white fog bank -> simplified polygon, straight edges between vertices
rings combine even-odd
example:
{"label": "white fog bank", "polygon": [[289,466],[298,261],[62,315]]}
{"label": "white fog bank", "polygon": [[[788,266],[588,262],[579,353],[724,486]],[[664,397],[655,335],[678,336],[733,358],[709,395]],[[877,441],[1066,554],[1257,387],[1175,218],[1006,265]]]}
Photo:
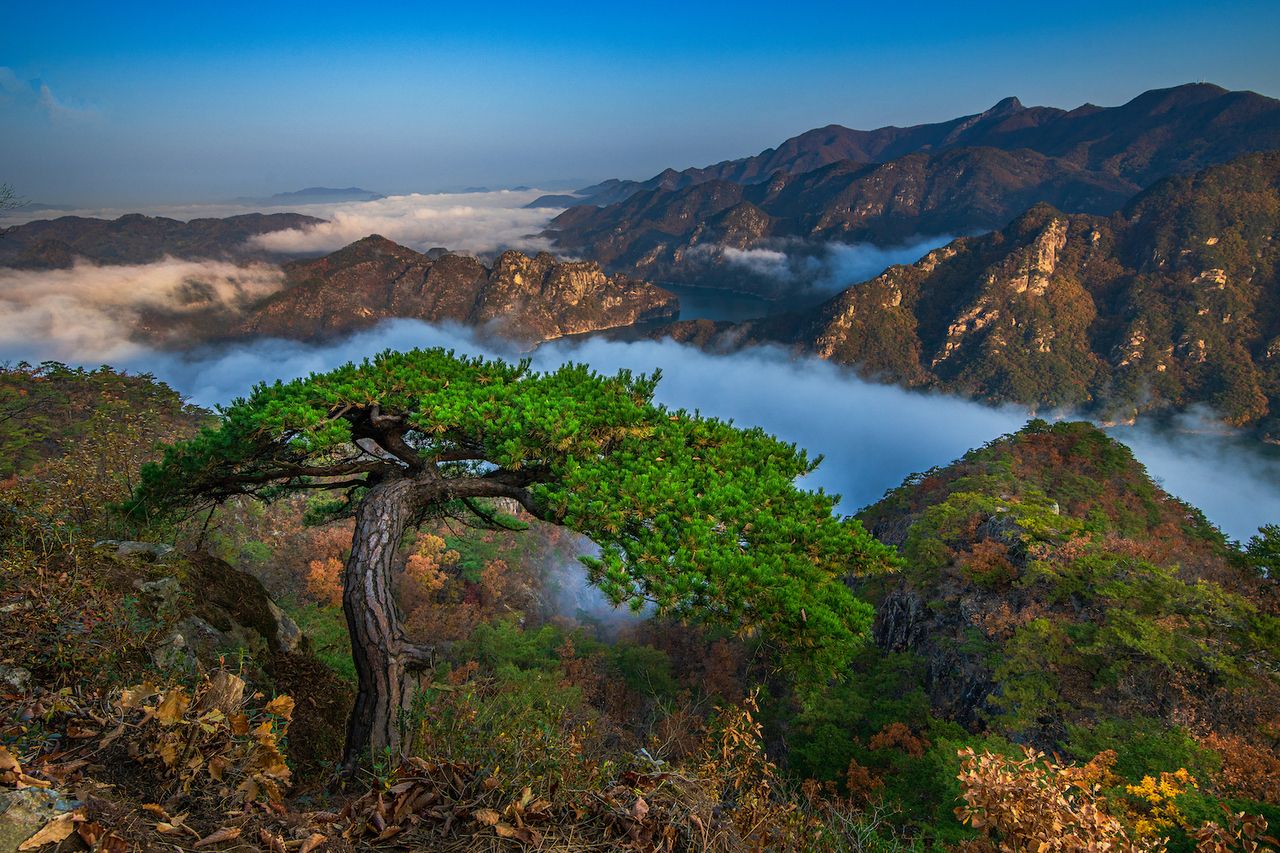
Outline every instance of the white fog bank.
{"label": "white fog bank", "polygon": [[[592,338],[583,342],[546,344],[532,355],[536,367],[548,370],[568,360],[588,363],[600,371],[663,369],[656,399],[669,406],[693,409],[746,426],[759,426],[826,459],[803,485],[843,495],[842,510],[851,513],[874,501],[910,474],[952,461],[969,449],[1022,426],[1029,417],[1019,406],[991,407],[945,395],[920,393],[862,381],[841,368],[820,360],[797,360],[778,350],[762,349],[721,357],[670,342],[615,342]],[[445,346],[465,353],[514,356],[474,337],[468,330],[399,320],[331,345],[313,346],[281,341],[261,341],[192,358],[153,353],[126,359],[117,366],[152,372],[202,405],[224,403],[247,392],[258,381],[299,377],[388,349]],[[1198,507],[1231,537],[1246,540],[1262,524],[1280,521],[1280,461],[1259,447],[1222,434],[1181,434],[1143,428],[1114,431],[1170,492]]]}

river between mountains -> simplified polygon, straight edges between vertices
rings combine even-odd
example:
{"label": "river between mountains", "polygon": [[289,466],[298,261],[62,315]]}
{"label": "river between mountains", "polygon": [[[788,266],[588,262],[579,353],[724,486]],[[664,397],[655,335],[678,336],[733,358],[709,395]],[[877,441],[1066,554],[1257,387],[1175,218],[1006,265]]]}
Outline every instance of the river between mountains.
{"label": "river between mountains", "polygon": [[806,300],[791,302],[785,304],[744,293],[666,283],[660,283],[662,288],[676,294],[680,301],[679,320],[695,320],[700,319],[738,322],[765,317],[783,310],[794,310],[822,300],[822,296]]}

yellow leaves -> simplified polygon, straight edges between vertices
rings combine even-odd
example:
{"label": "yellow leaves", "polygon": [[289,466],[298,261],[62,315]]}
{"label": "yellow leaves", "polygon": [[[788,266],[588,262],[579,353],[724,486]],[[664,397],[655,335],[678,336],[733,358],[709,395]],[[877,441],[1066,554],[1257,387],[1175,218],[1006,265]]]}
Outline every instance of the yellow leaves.
{"label": "yellow leaves", "polygon": [[18,789],[29,787],[45,788],[50,787],[50,782],[35,778],[25,773],[17,760],[6,747],[0,745],[0,785],[11,785]]}
{"label": "yellow leaves", "polygon": [[131,709],[140,708],[146,700],[158,693],[156,686],[149,681],[142,684],[122,691],[119,703],[122,709]]}
{"label": "yellow leaves", "polygon": [[267,704],[264,710],[268,713],[273,714],[287,720],[291,720],[295,704],[294,700],[290,696],[282,695],[274,698]]}
{"label": "yellow leaves", "polygon": [[190,704],[190,698],[181,687],[175,687],[165,693],[156,710],[155,717],[162,725],[174,725],[181,721]]}
{"label": "yellow leaves", "polygon": [[230,761],[226,758],[222,756],[214,756],[208,763],[206,768],[211,778],[219,782],[224,781],[227,768],[230,766]]}
{"label": "yellow leaves", "polygon": [[[277,803],[290,783],[291,773],[280,745],[296,706],[291,696],[277,696],[256,710],[252,706],[263,698],[260,693],[246,699],[244,681],[236,675],[221,670],[208,677],[191,692],[179,685],[159,691],[154,685],[145,684],[120,693],[121,731],[128,725],[140,734],[142,758],[158,761],[178,779],[184,792],[212,783],[220,786],[219,797],[234,793],[247,802],[264,798]],[[160,822],[179,827],[164,815]],[[144,704],[152,697],[158,697],[155,705]],[[131,722],[129,718],[140,714],[140,719]]]}
{"label": "yellow leaves", "polygon": [[1000,839],[1014,849],[1061,852],[1079,850],[1114,851],[1118,853],[1138,853],[1163,849],[1161,840],[1130,835],[1116,818],[1105,813],[1093,787],[1080,787],[1080,768],[1062,767],[1039,752],[1024,748],[1024,759],[1016,760],[988,752],[978,753],[969,747],[960,751],[962,795],[965,805],[956,812],[962,822]]}
{"label": "yellow leaves", "polygon": [[502,816],[496,810],[490,809],[481,809],[474,812],[472,816],[475,821],[486,826],[496,826],[499,822]]}
{"label": "yellow leaves", "polygon": [[18,851],[26,851],[35,849],[47,844],[55,844],[62,841],[68,837],[76,830],[76,823],[86,821],[85,813],[81,808],[58,815],[52,819],[42,828],[18,846]]}
{"label": "yellow leaves", "polygon": [[237,827],[223,827],[202,838],[193,845],[194,849],[199,849],[237,839],[241,833],[241,829]]}
{"label": "yellow leaves", "polygon": [[172,768],[178,763],[179,757],[178,753],[179,745],[178,741],[173,738],[166,738],[161,744],[157,752],[158,755],[167,767]]}
{"label": "yellow leaves", "polygon": [[308,838],[304,840],[297,853],[311,853],[328,839],[326,835],[319,833],[312,833]]}
{"label": "yellow leaves", "polygon": [[170,818],[166,810],[158,804],[154,803],[144,803],[140,808],[163,821],[169,821]]}
{"label": "yellow leaves", "polygon": [[276,834],[270,832],[265,829],[260,829],[258,835],[259,840],[263,847],[270,853],[286,853],[285,843],[282,837]]}
{"label": "yellow leaves", "polygon": [[1172,773],[1162,772],[1158,779],[1149,775],[1143,777],[1139,785],[1126,785],[1126,792],[1137,799],[1140,818],[1137,825],[1139,834],[1153,835],[1176,825],[1189,829],[1189,824],[1175,801],[1177,797],[1198,787],[1196,780],[1184,767]]}

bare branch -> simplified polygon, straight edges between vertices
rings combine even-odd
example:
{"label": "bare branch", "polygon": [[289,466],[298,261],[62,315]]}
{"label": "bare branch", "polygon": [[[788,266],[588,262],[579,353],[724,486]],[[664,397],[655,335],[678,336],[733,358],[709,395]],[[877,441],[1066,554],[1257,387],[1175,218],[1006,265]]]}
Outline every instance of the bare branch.
{"label": "bare branch", "polygon": [[536,518],[547,521],[556,521],[554,513],[548,508],[538,503],[526,486],[505,482],[501,479],[486,476],[477,478],[454,478],[448,480],[446,488],[449,497],[456,499],[487,497],[500,497],[514,499],[527,511]]}
{"label": "bare branch", "polygon": [[499,529],[514,531],[519,531],[523,529],[522,527],[505,524],[494,512],[486,510],[469,498],[462,498],[462,501],[469,510],[487,524]]}
{"label": "bare branch", "polygon": [[288,487],[291,490],[333,490],[350,489],[368,485],[368,479],[359,478],[340,481],[328,481],[312,483],[290,483]]}
{"label": "bare branch", "polygon": [[432,645],[417,644],[402,639],[399,650],[399,656],[407,669],[412,670],[421,670],[433,668],[439,661],[441,653],[447,651],[452,644],[447,641]]}

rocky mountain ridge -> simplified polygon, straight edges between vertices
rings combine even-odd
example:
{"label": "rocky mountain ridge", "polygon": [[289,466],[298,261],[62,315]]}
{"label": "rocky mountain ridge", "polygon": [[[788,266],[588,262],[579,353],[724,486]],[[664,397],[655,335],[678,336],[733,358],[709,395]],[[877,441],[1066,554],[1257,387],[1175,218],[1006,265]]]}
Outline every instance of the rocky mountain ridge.
{"label": "rocky mountain ridge", "polygon": [[1251,151],[1280,146],[1280,102],[1253,92],[1228,90],[1209,83],[1195,83],[1144,92],[1123,105],[1111,108],[1085,104],[1071,110],[1049,107],[1025,107],[1017,97],[1007,97],[980,113],[931,124],[858,130],[834,124],[804,132],[754,156],[678,171],[670,168],[645,181],[610,180],[576,191],[577,203],[607,206],[642,191],[682,189],[715,179],[744,184],[767,181],[778,172],[796,175],[838,162],[883,163],[911,154],[965,147],[990,147],[1008,151],[1030,149],[1051,157],[1062,157],[1082,168],[1108,172],[1143,186],[1169,173],[1194,170]]}
{"label": "rocky mountain ridge", "polygon": [[130,213],[113,220],[74,216],[34,221],[0,230],[0,266],[27,269],[52,269],[71,268],[79,260],[100,264],[143,264],[158,261],[165,257],[246,261],[275,259],[270,253],[253,247],[249,242],[251,237],[276,231],[314,226],[325,220],[296,213],[253,213],[221,218],[199,218],[188,221]]}
{"label": "rocky mountain ridge", "polygon": [[310,340],[334,337],[369,327],[385,319],[409,318],[432,322],[453,322],[482,328],[518,342],[528,343],[677,315],[679,302],[673,294],[642,281],[604,274],[596,263],[560,261],[545,252],[532,257],[512,249],[501,254],[490,268],[473,257],[435,250],[424,255],[374,234],[322,258],[284,264],[286,287],[249,309],[230,332],[231,336],[266,336]]}
{"label": "rocky mountain ridge", "polygon": [[1249,152],[1280,148],[1280,102],[1249,92],[1232,92],[1204,83],[1148,92],[1117,108],[1086,105],[1071,111],[1023,105],[1009,98],[984,113],[934,125],[861,131],[833,126],[808,132],[755,157],[682,172],[669,170],[645,182],[607,182],[584,191],[584,202],[554,218],[547,233],[559,247],[600,261],[607,269],[662,281],[753,291],[776,299],[787,294],[791,282],[762,280],[719,260],[725,248],[813,251],[809,246],[832,241],[896,245],[918,235],[972,233],[1002,227],[1030,205],[1043,201],[1070,213],[1108,214],[1160,178],[1220,163]]}
{"label": "rocky mountain ridge", "polygon": [[1231,424],[1261,428],[1263,435],[1280,436],[1280,285],[1276,237],[1280,232],[1280,152],[1247,156],[1225,165],[1159,183],[1111,217],[1063,213],[1047,205],[1036,206],[999,232],[956,240],[909,265],[891,267],[874,279],[851,287],[810,311],[739,324],[696,322],[674,324],[664,332],[679,340],[711,348],[731,348],[758,342],[781,343],[854,368],[869,378],[944,390],[993,401],[1014,401],[1042,409],[1065,408],[1094,411],[1105,417],[1128,420],[1140,412],[1205,404]]}
{"label": "rocky mountain ridge", "polygon": [[1028,151],[1006,152],[990,148],[968,148],[934,154],[915,153],[885,164],[866,164],[845,160],[799,175],[776,174],[768,182],[745,185],[723,180],[706,181],[674,194],[659,190],[639,193],[601,214],[598,208],[576,206],[553,220],[557,243],[590,256],[611,269],[632,271],[654,280],[723,287],[778,299],[787,296],[798,284],[791,277],[753,273],[725,260],[725,250],[771,249],[789,253],[812,252],[812,245],[831,241],[897,246],[921,235],[984,231],[1003,226],[1013,215],[1042,200],[1069,211],[1111,212],[1138,190],[1136,186],[1115,176],[1083,170],[1069,162]]}

